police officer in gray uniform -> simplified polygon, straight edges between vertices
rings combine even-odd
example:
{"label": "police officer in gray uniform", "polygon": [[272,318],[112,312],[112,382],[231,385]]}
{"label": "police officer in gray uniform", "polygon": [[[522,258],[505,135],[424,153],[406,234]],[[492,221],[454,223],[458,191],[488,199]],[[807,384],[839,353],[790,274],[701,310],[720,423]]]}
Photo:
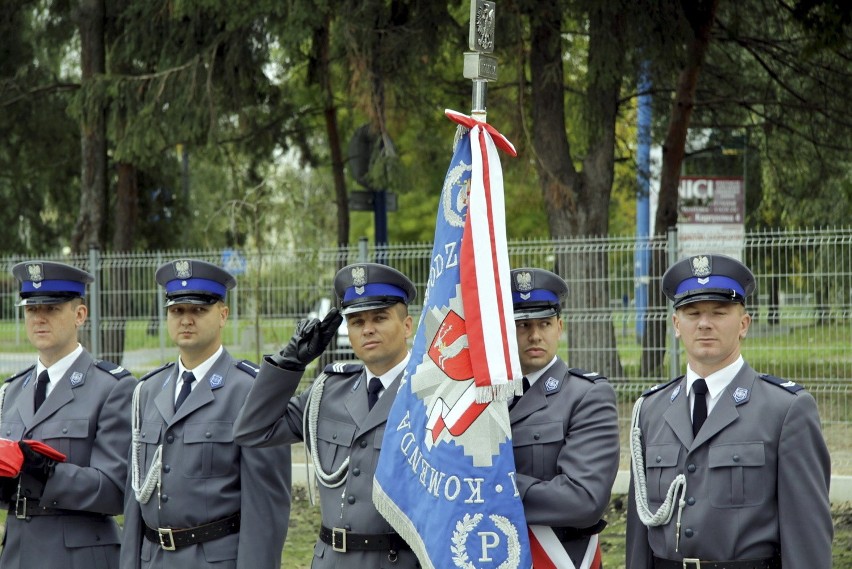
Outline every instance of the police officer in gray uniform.
{"label": "police officer in gray uniform", "polygon": [[562,278],[552,272],[536,268],[523,268],[510,271],[517,342],[524,384],[524,394],[511,403],[510,418],[518,488],[522,498],[527,524],[551,528],[576,568],[582,566],[584,558],[591,560],[598,551],[597,535],[607,524],[600,518],[608,505],[619,462],[619,435],[615,392],[604,376],[570,367],[556,354],[563,331],[561,308],[568,293],[568,286]]}
{"label": "police officer in gray uniform", "polygon": [[745,307],[746,299],[755,289],[755,277],[744,264],[727,256],[706,254],[686,258],[671,266],[662,278],[662,290],[674,304],[673,326],[685,349],[688,361],[686,375],[644,392],[634,408],[631,435],[632,473],[627,529],[627,569],[714,569],[826,569],[831,567],[833,530],[829,502],[830,458],[821,431],[817,407],[812,396],[796,383],[754,371],[741,356],[741,346],[752,320]]}
{"label": "police officer in gray uniform", "polygon": [[155,278],[166,290],[167,324],[169,333],[179,350],[179,358],[142,378],[134,394],[132,409],[134,441],[131,448],[121,560],[121,569],[182,569],[191,568],[278,569],[289,520],[291,473],[290,448],[244,449],[233,441],[233,424],[258,371],[250,362],[233,359],[222,345],[222,332],[230,311],[224,301],[228,290],[235,286],[235,278],[217,266],[199,260],[181,259],[161,265]]}
{"label": "police officer in gray uniform", "polygon": [[366,365],[330,364],[305,393],[291,398],[307,364],[322,352],[342,319],[335,308],[321,321],[301,322],[291,342],[281,352],[266,360],[235,426],[236,439],[241,444],[252,446],[276,445],[304,441],[311,451],[320,491],[322,523],[312,565],[314,569],[347,569],[413,568],[419,565],[412,551],[378,512],[372,501],[373,479],[389,412],[409,356],[407,341],[412,332],[412,319],[406,307],[416,296],[415,286],[402,273],[380,264],[364,263],[345,267],[336,274],[334,286],[347,322],[353,351]]}
{"label": "police officer in gray uniform", "polygon": [[86,320],[87,308],[83,301],[86,284],[94,280],[90,273],[62,263],[43,261],[30,261],[14,265],[12,273],[20,283],[20,296],[28,338],[39,353],[36,364],[6,380],[0,389],[0,436],[16,441],[33,440],[42,441],[65,455],[65,461],[55,462],[33,451],[27,443],[20,442],[24,463],[19,478],[3,480],[2,500],[8,503],[5,535],[0,562],[1,569],[25,569],[114,568],[118,566],[120,531],[113,517],[122,511],[126,460],[130,439],[129,405],[135,380],[125,369],[108,362],[94,359],[78,342],[77,330]]}

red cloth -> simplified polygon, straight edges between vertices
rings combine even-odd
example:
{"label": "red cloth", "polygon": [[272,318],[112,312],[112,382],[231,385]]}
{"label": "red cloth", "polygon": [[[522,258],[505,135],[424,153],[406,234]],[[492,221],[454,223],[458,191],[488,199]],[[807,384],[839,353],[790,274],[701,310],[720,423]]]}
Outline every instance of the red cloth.
{"label": "red cloth", "polygon": [[[8,477],[13,478],[19,475],[24,459],[23,454],[17,441],[13,441],[6,439],[0,439],[0,477]],[[25,440],[24,442],[28,444],[33,451],[43,455],[57,462],[65,462],[66,456],[52,447],[40,441],[34,440]]]}

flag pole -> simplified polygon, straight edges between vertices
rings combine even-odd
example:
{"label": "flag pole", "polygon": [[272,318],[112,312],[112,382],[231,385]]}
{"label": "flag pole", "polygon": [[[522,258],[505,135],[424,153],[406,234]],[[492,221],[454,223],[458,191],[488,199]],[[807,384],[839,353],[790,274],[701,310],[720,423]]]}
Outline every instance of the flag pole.
{"label": "flag pole", "polygon": [[496,8],[496,2],[485,0],[471,0],[470,7],[470,18],[468,47],[470,51],[464,53],[464,62],[463,73],[464,77],[472,80],[472,107],[471,116],[481,122],[486,122],[486,104],[487,82],[497,80],[497,58],[493,56]]}

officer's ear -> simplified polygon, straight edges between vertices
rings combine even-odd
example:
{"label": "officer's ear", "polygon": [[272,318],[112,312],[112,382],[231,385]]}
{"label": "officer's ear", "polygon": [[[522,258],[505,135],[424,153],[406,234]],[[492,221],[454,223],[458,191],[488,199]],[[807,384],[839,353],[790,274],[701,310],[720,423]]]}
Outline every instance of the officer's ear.
{"label": "officer's ear", "polygon": [[70,301],[75,312],[75,324],[78,328],[84,324],[88,314],[88,309],[82,298],[78,298]]}

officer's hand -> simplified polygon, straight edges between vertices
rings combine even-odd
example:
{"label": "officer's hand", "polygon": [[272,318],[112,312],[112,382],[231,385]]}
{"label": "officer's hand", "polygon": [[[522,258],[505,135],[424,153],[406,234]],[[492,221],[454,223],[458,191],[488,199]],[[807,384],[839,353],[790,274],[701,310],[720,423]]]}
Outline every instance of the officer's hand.
{"label": "officer's hand", "polygon": [[287,345],[277,354],[269,356],[273,363],[279,367],[293,371],[304,371],[306,366],[323,352],[341,324],[343,317],[336,308],[331,308],[322,321],[317,319],[303,320],[298,323],[294,334]]}
{"label": "officer's hand", "polygon": [[13,502],[17,492],[18,478],[0,477],[0,502],[4,502],[9,503]]}
{"label": "officer's hand", "polygon": [[24,457],[24,461],[20,472],[30,475],[44,485],[53,472],[56,462],[48,457],[36,452],[23,440],[18,442]]}

